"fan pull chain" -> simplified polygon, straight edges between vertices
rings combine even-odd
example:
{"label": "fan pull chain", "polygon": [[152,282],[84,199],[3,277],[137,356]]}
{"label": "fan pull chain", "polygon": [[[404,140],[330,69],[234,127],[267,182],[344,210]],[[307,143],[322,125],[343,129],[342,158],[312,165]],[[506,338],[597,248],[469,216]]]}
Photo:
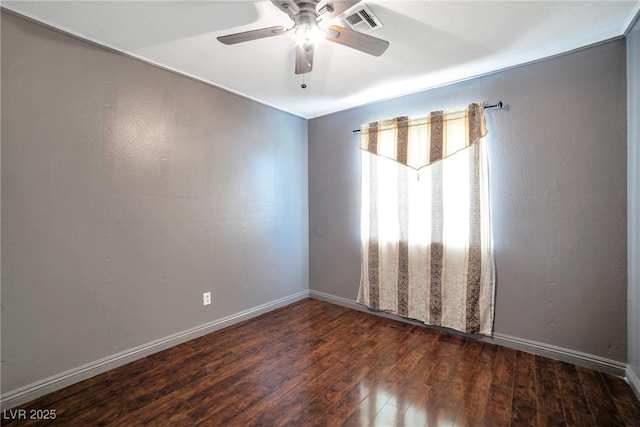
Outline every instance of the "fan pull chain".
{"label": "fan pull chain", "polygon": [[302,75],[302,81],[303,81],[301,85],[302,90],[307,88],[307,86],[305,82],[305,75],[307,73],[305,73],[303,74]]}

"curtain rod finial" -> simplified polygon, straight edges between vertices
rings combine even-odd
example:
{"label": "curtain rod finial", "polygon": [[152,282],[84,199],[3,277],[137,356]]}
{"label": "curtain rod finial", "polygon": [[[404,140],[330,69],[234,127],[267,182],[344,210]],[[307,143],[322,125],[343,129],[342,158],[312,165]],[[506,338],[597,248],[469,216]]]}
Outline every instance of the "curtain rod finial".
{"label": "curtain rod finial", "polygon": [[490,105],[485,105],[484,109],[490,109],[494,108],[499,109],[503,109],[503,103],[502,101],[498,101],[496,104]]}

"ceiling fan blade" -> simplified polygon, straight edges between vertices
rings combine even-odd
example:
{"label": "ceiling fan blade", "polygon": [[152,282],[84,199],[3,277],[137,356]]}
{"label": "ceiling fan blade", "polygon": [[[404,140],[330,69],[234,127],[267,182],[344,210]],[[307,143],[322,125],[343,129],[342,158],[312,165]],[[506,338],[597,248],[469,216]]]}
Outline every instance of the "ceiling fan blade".
{"label": "ceiling fan blade", "polygon": [[312,71],[313,65],[313,59],[314,47],[313,43],[301,43],[296,46],[296,55],[295,70],[295,74],[303,74]]}
{"label": "ceiling fan blade", "polygon": [[230,45],[253,40],[274,36],[280,35],[286,33],[287,29],[281,26],[275,26],[266,28],[238,33],[217,37],[217,40],[227,45]]}
{"label": "ceiling fan blade", "polygon": [[331,26],[325,31],[327,40],[353,48],[374,56],[379,56],[383,54],[389,46],[389,42],[384,40],[380,39],[355,31],[340,26],[334,25]]}

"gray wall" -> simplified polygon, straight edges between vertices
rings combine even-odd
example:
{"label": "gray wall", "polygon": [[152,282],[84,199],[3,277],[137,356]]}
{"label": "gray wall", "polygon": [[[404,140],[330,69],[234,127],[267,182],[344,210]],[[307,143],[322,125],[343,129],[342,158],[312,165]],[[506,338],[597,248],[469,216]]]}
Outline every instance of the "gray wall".
{"label": "gray wall", "polygon": [[350,110],[311,120],[309,124],[310,289],[354,300],[357,295],[360,271],[359,202],[360,176],[358,136],[350,131],[363,123],[402,115],[423,116],[433,109],[455,109],[480,100],[506,102],[508,109],[488,112],[491,197],[497,276],[495,332],[563,347],[620,361],[626,361],[626,235],[626,123],[625,42],[619,40],[571,54],[461,83]]}
{"label": "gray wall", "polygon": [[[640,379],[640,20],[637,20],[634,27],[627,37],[627,74],[628,96],[628,249],[629,268],[628,289],[628,360],[629,368],[634,371],[636,379]],[[640,394],[640,383],[636,383],[636,392]]]}
{"label": "gray wall", "polygon": [[[307,121],[72,38],[2,12],[2,389],[3,393],[130,348],[308,289]],[[214,306],[202,306],[202,291],[214,292]]]}

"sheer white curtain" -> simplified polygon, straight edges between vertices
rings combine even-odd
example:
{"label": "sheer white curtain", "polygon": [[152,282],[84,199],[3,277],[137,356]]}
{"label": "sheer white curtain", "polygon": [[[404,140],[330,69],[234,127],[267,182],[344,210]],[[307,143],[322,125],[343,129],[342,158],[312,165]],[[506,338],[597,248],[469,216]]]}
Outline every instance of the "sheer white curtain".
{"label": "sheer white curtain", "polygon": [[362,198],[362,258],[361,279],[358,302],[372,308],[392,312],[410,318],[471,333],[492,334],[494,307],[494,265],[490,229],[488,171],[485,136],[484,108],[482,104],[471,104],[466,110],[448,113],[437,111],[425,118],[411,120],[405,117],[371,123],[361,127]]}

